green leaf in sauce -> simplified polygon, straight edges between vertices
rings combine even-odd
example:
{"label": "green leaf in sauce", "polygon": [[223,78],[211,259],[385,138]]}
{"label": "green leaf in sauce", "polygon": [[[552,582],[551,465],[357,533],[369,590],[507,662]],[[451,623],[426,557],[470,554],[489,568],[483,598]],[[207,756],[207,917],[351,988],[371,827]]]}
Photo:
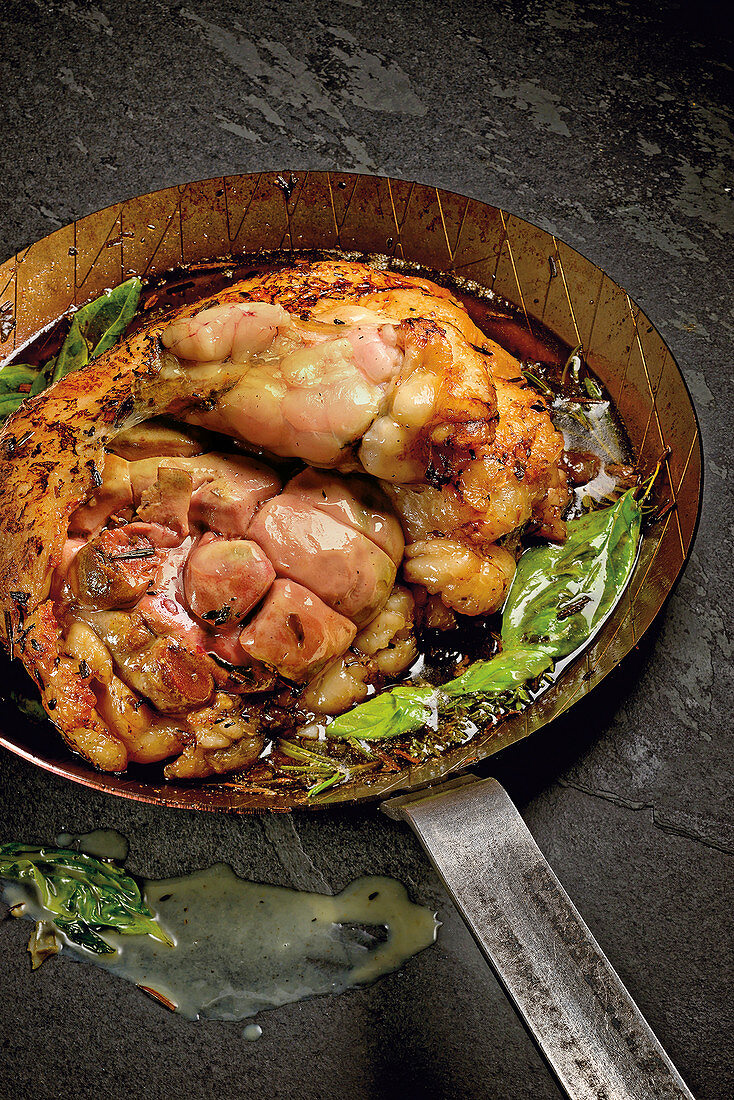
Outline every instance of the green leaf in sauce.
{"label": "green leaf in sauce", "polygon": [[22,363],[10,363],[0,368],[0,395],[13,394],[18,392],[20,386],[29,386],[33,384],[38,373],[38,368]]}
{"label": "green leaf in sauce", "polygon": [[536,679],[552,668],[553,660],[547,648],[539,645],[512,645],[487,661],[476,661],[460,676],[443,685],[441,690],[446,694],[453,697],[470,695],[490,695],[499,697],[507,693],[514,694],[529,681]]}
{"label": "green leaf in sauce", "polygon": [[619,599],[629,579],[637,555],[642,511],[631,489],[613,505],[568,522],[568,537],[562,545],[548,545],[528,550],[521,557],[503,610],[502,651],[491,659],[473,663],[466,672],[437,689],[421,686],[400,685],[339,716],[326,728],[327,737],[375,740],[414,732],[425,726],[436,711],[441,718],[462,706],[468,718],[473,703],[495,700],[500,707],[518,707],[531,699],[526,686],[552,670],[556,660],[568,656],[588,641]]}
{"label": "green leaf in sauce", "polygon": [[94,301],[82,307],[73,315],[68,333],[57,356],[49,359],[40,368],[22,363],[10,363],[0,368],[0,423],[17,410],[26,397],[38,395],[52,383],[72,372],[80,369],[113,346],[125,332],[137,312],[142,286],[141,279],[133,277],[112,290],[107,291]]}
{"label": "green leaf in sauce", "polygon": [[56,359],[52,381],[56,381],[72,372],[81,369],[89,362],[111,348],[124,333],[134,316],[138,305],[142,286],[140,278],[134,277],[112,290],[106,292],[94,301],[81,308],[74,314],[68,334]]}
{"label": "green leaf in sauce", "polygon": [[366,741],[405,734],[422,727],[428,722],[435,707],[435,691],[432,687],[410,686],[399,686],[380,694],[335,719],[328,727],[328,736],[343,738],[355,737]]}
{"label": "green leaf in sauce", "polygon": [[109,954],[115,951],[102,937],[105,931],[128,935],[148,935],[172,946],[172,942],[156,921],[154,915],[146,904],[134,879],[117,865],[71,849],[31,846],[18,843],[0,844],[0,877],[10,881],[33,884],[43,905],[53,916],[54,924],[70,941],[96,954]]}
{"label": "green leaf in sauce", "polygon": [[519,645],[537,645],[547,650],[554,659],[567,656],[585,642],[608,613],[626,585],[636,557],[641,521],[641,508],[630,489],[613,506],[592,512],[568,523],[568,539],[561,545],[548,545],[530,550],[521,557],[503,612],[502,639],[504,649]]}

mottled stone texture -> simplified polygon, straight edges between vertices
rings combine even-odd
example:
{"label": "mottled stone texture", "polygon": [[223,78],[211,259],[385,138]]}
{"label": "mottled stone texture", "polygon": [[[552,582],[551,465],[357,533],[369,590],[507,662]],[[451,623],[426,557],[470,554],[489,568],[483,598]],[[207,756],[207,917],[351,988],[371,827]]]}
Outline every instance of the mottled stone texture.
{"label": "mottled stone texture", "polygon": [[[732,725],[731,628],[732,466],[731,149],[727,92],[733,70],[724,27],[711,6],[640,2],[411,3],[351,0],[301,3],[183,2],[6,2],[1,8],[4,165],[0,246],[3,256],[78,216],[124,197],[191,178],[280,167],[360,169],[419,179],[493,202],[542,225],[585,253],[625,286],[659,327],[682,366],[700,413],[707,462],[704,513],[691,562],[656,631],[618,673],[562,720],[491,765],[521,807],[538,841],[697,1096],[714,1100],[732,1095],[730,1027],[726,1025],[728,903],[724,897],[732,819],[727,799],[727,743]],[[0,1095],[110,1097],[494,1097],[515,1100],[559,1094],[412,837],[370,808],[290,818],[229,818],[165,812],[88,793],[2,755],[1,837],[50,839],[60,830],[114,826],[131,837],[134,870],[167,875],[223,858],[252,878],[336,891],[362,872],[395,874],[445,921],[437,945],[371,989],[288,1007],[263,1018],[263,1040],[246,1043],[237,1024],[190,1025],[110,976],[61,959],[31,975],[23,950],[27,928],[8,921],[1,927]]]}

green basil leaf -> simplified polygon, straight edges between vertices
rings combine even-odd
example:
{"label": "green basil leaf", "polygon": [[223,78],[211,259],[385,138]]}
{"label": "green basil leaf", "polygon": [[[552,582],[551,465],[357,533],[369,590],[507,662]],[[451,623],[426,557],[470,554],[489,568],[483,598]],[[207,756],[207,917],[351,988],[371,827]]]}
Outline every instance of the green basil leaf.
{"label": "green basil leaf", "polygon": [[44,708],[38,699],[34,699],[20,692],[8,691],[6,697],[13,702],[18,709],[28,718],[35,722],[42,722],[45,724],[48,720],[48,715]]}
{"label": "green basil leaf", "polygon": [[54,922],[60,931],[64,933],[69,940],[76,945],[84,948],[94,954],[113,954],[115,949],[109,944],[89,926],[82,921],[65,922],[58,919]]}
{"label": "green basil leaf", "polygon": [[0,421],[6,418],[18,409],[20,405],[27,395],[25,394],[4,394],[0,396]]}
{"label": "green basil leaf", "polygon": [[327,733],[329,737],[347,738],[354,737],[367,741],[397,736],[413,732],[427,724],[435,712],[436,690],[430,687],[409,685],[397,687],[382,693],[338,717],[328,726]]}
{"label": "green basil leaf", "polygon": [[[53,382],[82,367],[113,346],[124,333],[135,315],[138,306],[142,285],[139,278],[134,277],[78,310],[73,316],[69,330],[58,355],[50,359],[40,368],[21,363],[12,363],[0,368],[0,422],[16,411],[27,396],[37,396]],[[18,391],[18,386],[31,384],[28,393]]]}
{"label": "green basil leaf", "polygon": [[33,884],[41,902],[59,928],[74,942],[96,953],[113,951],[100,936],[105,930],[125,934],[147,934],[169,945],[172,941],[156,922],[153,914],[143,899],[137,884],[123,869],[114,863],[100,860],[85,853],[63,848],[36,847],[17,843],[0,844],[0,878]]}
{"label": "green basil leaf", "polygon": [[552,668],[553,660],[547,649],[541,646],[522,646],[517,645],[509,647],[490,659],[473,663],[461,676],[443,685],[441,690],[452,697],[470,694],[500,696],[506,693],[514,694],[529,681],[535,679]]}
{"label": "green basil leaf", "polygon": [[0,395],[17,393],[19,385],[33,384],[37,376],[38,368],[22,363],[10,363],[0,368]]}
{"label": "green basil leaf", "polygon": [[52,357],[45,363],[43,367],[38,373],[35,380],[32,385],[29,396],[35,396],[47,388],[50,384],[54,373],[56,361],[56,357]]}
{"label": "green basil leaf", "polygon": [[84,367],[87,363],[111,348],[124,333],[134,316],[138,306],[142,285],[140,278],[133,277],[114,289],[106,292],[94,301],[80,308],[73,316],[69,331],[56,360],[53,376],[53,382]]}
{"label": "green basil leaf", "polygon": [[636,557],[642,513],[631,489],[613,505],[569,522],[567,539],[562,545],[549,545],[528,551],[520,559],[503,612],[502,641],[506,650],[518,645],[538,645],[547,650],[555,659],[568,655],[585,642],[609,612],[627,583]]}
{"label": "green basil leaf", "polygon": [[72,320],[69,331],[56,359],[51,382],[55,382],[69,374],[81,369],[89,363],[89,346],[84,338],[76,314]]}

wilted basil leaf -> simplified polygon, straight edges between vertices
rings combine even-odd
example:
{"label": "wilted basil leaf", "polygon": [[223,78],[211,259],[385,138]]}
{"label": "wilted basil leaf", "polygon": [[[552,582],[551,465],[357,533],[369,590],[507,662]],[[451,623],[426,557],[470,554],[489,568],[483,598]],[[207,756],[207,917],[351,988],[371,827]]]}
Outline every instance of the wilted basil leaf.
{"label": "wilted basil leaf", "polygon": [[0,368],[0,396],[10,393],[15,394],[21,385],[31,385],[36,380],[38,369],[27,364],[21,363],[10,363]]}
{"label": "wilted basil leaf", "polygon": [[373,698],[338,717],[329,726],[327,732],[330,737],[348,738],[353,737],[368,741],[410,733],[426,725],[435,709],[436,690],[429,687],[398,686]]}
{"label": "wilted basil leaf", "polygon": [[82,307],[73,315],[69,330],[59,353],[39,368],[20,363],[12,363],[0,368],[0,423],[19,408],[25,398],[39,394],[52,383],[72,372],[80,369],[113,346],[124,333],[135,315],[140,297],[142,285],[140,278],[133,277],[114,289],[107,291],[94,301]]}
{"label": "wilted basil leaf", "polygon": [[0,844],[0,878],[34,885],[43,906],[53,918],[53,923],[74,943],[98,955],[114,951],[101,936],[105,930],[124,934],[146,934],[172,946],[172,941],[160,927],[142,897],[136,882],[117,864],[97,859],[85,853],[63,848],[36,847],[17,843]]}
{"label": "wilted basil leaf", "polygon": [[460,676],[442,686],[442,691],[452,696],[475,694],[499,696],[509,692],[515,692],[529,681],[537,678],[552,667],[553,661],[547,649],[541,646],[511,646],[489,660],[475,662]]}
{"label": "wilted basil leaf", "polygon": [[568,655],[584,643],[609,612],[626,585],[636,558],[642,512],[631,489],[613,505],[568,522],[567,540],[562,545],[549,545],[528,551],[521,557],[503,612],[502,638],[503,648],[508,650],[515,645],[537,645],[547,650],[554,659]]}
{"label": "wilted basil leaf", "polygon": [[57,357],[53,373],[53,382],[82,367],[111,348],[124,333],[134,316],[139,302],[142,284],[139,278],[133,277],[114,289],[106,292],[94,301],[80,308],[73,316],[68,334]]}

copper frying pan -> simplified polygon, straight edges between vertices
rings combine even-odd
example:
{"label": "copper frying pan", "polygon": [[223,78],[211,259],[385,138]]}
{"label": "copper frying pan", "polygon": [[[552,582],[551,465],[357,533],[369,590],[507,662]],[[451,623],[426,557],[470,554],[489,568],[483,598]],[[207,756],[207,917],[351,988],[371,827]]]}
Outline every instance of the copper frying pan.
{"label": "copper frying pan", "polygon": [[[273,250],[327,249],[381,254],[438,272],[453,273],[493,291],[520,309],[530,329],[537,320],[571,347],[582,343],[588,364],[610,392],[643,469],[662,461],[661,495],[675,505],[646,537],[628,590],[591,645],[529,709],[433,762],[411,766],[377,781],[333,793],[328,803],[375,799],[434,784],[541,728],[594,688],[640,640],[669,595],[690,551],[700,509],[702,453],[695,411],[678,366],[655,327],[626,293],[597,266],[549,233],[498,208],[449,192],[401,180],[342,173],[288,172],[222,177],[176,186],[121,202],[54,232],[0,265],[0,354],[4,360],[20,350],[67,312],[131,275],[156,276],[177,268]],[[480,783],[449,782],[440,793],[392,800],[386,810],[409,821],[431,856],[465,919],[569,1096],[654,1099],[690,1095],[532,841],[519,816],[495,782]],[[126,777],[97,773],[53,738],[6,707],[0,745],[51,772],[108,793],[171,807],[218,811],[289,810],[296,804],[292,796],[249,791],[232,783],[175,784],[142,775]]]}
{"label": "copper frying pan", "polygon": [[[588,363],[611,392],[643,470],[664,458],[659,494],[677,505],[644,541],[638,563],[626,594],[591,646],[530,709],[432,762],[411,766],[374,782],[335,791],[319,804],[375,799],[438,781],[532,733],[556,718],[603,679],[640,640],[672,589],[690,550],[699,512],[702,455],[696,415],[689,394],[673,356],[644,312],[601,269],[547,232],[497,208],[456,194],[400,180],[341,173],[289,172],[222,177],[172,187],[118,203],[54,232],[0,265],[0,354],[3,360],[29,343],[74,305],[80,305],[133,274],[151,278],[174,268],[273,250],[337,249],[383,254],[437,271],[457,274],[499,294],[522,311],[531,329],[536,319],[571,347],[582,343]],[[229,783],[162,783],[151,770],[128,778],[99,773],[7,707],[0,744],[43,768],[98,790],[171,807],[222,811],[287,810],[303,803],[286,794],[253,792]]]}

